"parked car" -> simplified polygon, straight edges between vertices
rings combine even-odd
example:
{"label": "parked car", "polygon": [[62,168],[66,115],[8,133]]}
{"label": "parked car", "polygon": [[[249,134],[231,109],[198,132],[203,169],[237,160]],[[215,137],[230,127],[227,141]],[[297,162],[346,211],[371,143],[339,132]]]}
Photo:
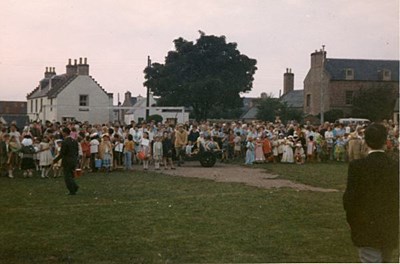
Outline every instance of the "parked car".
{"label": "parked car", "polygon": [[341,118],[337,120],[337,122],[346,125],[361,125],[366,124],[367,126],[370,122],[370,120],[369,119],[359,118]]}

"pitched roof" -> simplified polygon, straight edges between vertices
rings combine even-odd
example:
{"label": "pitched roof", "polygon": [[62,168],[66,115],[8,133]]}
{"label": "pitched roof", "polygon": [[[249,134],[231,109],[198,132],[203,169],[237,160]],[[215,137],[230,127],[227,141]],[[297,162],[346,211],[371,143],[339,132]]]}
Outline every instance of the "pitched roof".
{"label": "pitched roof", "polygon": [[243,107],[241,107],[245,110],[247,110],[254,106],[254,102],[258,99],[260,98],[243,97],[242,99]]}
{"label": "pitched roof", "polygon": [[[49,98],[56,98],[58,94],[74,80],[79,76],[85,76],[87,75],[71,75],[63,74],[61,75],[55,75],[51,77],[51,90],[50,87],[50,79],[45,79],[41,80],[41,84],[42,88],[40,90],[40,86],[30,93],[27,98],[30,99],[38,98],[47,96]],[[105,93],[110,97],[114,96],[113,95],[112,93],[107,93],[103,87],[91,76],[88,75],[88,77],[92,79],[101,89],[104,93]]]}
{"label": "pitched roof", "polygon": [[50,79],[47,78],[40,81],[41,85],[35,88],[35,90],[29,94],[28,95],[28,99],[32,99],[37,98],[48,96],[49,98],[53,98],[65,87],[77,77],[77,75],[69,75],[63,74],[61,75],[55,75],[51,77],[51,90],[50,87]]}
{"label": "pitched roof", "polygon": [[351,68],[354,72],[354,80],[373,81],[381,81],[382,79],[379,73],[383,70],[391,70],[391,80],[399,81],[399,61],[391,60],[374,60],[352,59],[333,59],[327,58],[326,61],[325,68],[331,76],[332,80],[346,80],[345,70]]}
{"label": "pitched roof", "polygon": [[280,97],[280,99],[282,102],[286,102],[289,107],[300,108],[302,108],[304,103],[304,90],[294,90],[287,93]]}
{"label": "pitched roof", "polygon": [[131,97],[129,98],[128,99],[128,100],[125,99],[122,105],[123,106],[132,106],[136,104],[138,100],[137,101],[137,97]]}
{"label": "pitched roof", "polygon": [[254,106],[255,107],[252,107],[239,118],[241,119],[256,119],[256,117],[258,112],[258,108]]}

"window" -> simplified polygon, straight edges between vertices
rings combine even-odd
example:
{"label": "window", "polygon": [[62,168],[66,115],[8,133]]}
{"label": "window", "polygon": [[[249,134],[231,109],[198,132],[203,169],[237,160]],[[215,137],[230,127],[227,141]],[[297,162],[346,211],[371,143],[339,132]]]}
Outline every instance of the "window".
{"label": "window", "polygon": [[35,102],[35,113],[38,113],[38,99],[36,99]]}
{"label": "window", "polygon": [[390,81],[391,79],[391,71],[386,69],[385,70],[384,68],[383,73],[382,79],[385,81]]}
{"label": "window", "polygon": [[30,112],[33,113],[33,100],[31,100],[29,101],[30,105]]}
{"label": "window", "polygon": [[307,94],[306,99],[306,106],[309,107],[311,103],[311,95],[309,94]]}
{"label": "window", "polygon": [[346,76],[346,80],[353,80],[354,78],[354,70],[350,68],[346,69],[345,70]]}
{"label": "window", "polygon": [[88,95],[80,95],[79,98],[79,106],[89,106]]}
{"label": "window", "polygon": [[43,100],[41,97],[40,102],[40,112],[42,112],[43,108]]}
{"label": "window", "polygon": [[62,122],[72,122],[77,120],[73,117],[62,117]]}
{"label": "window", "polygon": [[53,111],[53,107],[52,109],[53,103],[53,99],[50,99],[50,104],[51,108],[50,106],[50,111]]}
{"label": "window", "polygon": [[352,105],[353,103],[353,91],[345,91],[345,104],[348,105]]}

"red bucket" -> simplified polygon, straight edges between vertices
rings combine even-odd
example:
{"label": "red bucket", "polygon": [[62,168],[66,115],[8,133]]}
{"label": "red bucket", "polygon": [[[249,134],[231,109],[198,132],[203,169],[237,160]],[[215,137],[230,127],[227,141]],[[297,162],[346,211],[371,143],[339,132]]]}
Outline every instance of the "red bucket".
{"label": "red bucket", "polygon": [[82,176],[82,170],[80,169],[75,169],[74,174],[74,178],[78,178]]}

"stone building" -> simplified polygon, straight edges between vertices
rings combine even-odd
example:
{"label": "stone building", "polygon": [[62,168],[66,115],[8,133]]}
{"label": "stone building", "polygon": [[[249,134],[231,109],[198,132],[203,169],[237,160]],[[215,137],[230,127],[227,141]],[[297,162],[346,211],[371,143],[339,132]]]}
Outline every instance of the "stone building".
{"label": "stone building", "polygon": [[74,64],[71,64],[71,58],[66,66],[66,73],[57,76],[54,67],[46,67],[43,79],[39,81],[39,85],[30,93],[27,96],[27,110],[29,119],[43,122],[47,120],[60,122],[77,120],[80,121],[87,121],[91,123],[106,123],[113,120],[113,94],[105,91],[89,73],[89,66],[86,59],[79,58],[79,65],[76,59]]}
{"label": "stone building", "polygon": [[[374,88],[389,89],[393,91],[394,98],[398,97],[399,89],[399,61],[391,60],[342,59],[327,58],[325,49],[311,53],[311,66],[307,75],[304,81],[304,105],[303,110],[306,115],[318,115],[322,110],[326,112],[333,109],[338,109],[343,111],[346,116],[351,115],[353,97],[362,89]],[[321,101],[323,103],[321,108]]]}

